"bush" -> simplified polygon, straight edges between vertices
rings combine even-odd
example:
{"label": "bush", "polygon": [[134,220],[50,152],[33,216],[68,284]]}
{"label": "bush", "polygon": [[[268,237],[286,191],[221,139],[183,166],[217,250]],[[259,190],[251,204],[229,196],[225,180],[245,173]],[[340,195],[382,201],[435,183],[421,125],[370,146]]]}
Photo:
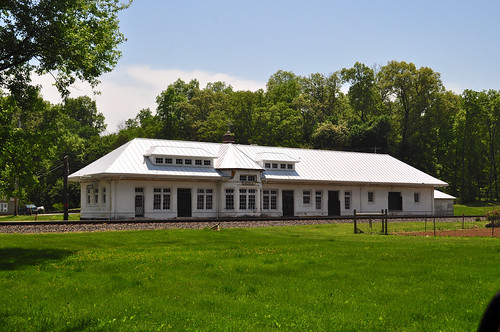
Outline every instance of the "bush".
{"label": "bush", "polygon": [[54,210],[59,212],[62,211],[63,211],[64,205],[63,207],[63,203],[54,203],[52,207],[53,207]]}
{"label": "bush", "polygon": [[491,210],[493,211],[488,211],[485,215],[486,219],[491,222],[485,226],[488,227],[500,227],[500,210]]}

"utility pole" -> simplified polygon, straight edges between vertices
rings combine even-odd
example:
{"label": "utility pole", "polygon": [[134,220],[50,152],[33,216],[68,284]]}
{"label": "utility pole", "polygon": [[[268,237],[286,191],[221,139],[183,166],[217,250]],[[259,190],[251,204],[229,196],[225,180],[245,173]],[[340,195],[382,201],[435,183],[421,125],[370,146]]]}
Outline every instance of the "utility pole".
{"label": "utility pole", "polygon": [[68,209],[68,183],[69,167],[68,158],[67,154],[64,158],[63,177],[63,207],[64,215],[63,220],[67,221],[69,216]]}

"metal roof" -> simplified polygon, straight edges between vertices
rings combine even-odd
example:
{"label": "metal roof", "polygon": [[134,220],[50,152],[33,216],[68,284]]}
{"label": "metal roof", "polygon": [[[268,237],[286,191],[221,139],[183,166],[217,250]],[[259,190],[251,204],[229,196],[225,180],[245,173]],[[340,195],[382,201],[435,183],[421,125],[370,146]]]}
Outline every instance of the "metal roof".
{"label": "metal roof", "polygon": [[215,165],[215,169],[235,169],[258,170],[265,170],[260,166],[252,159],[240,150],[238,145],[231,144],[222,144],[219,151],[219,156]]}
{"label": "metal roof", "polygon": [[[256,162],[264,156],[279,158],[271,160],[282,160],[283,156],[296,161],[294,170],[263,170],[263,176],[269,182],[275,181],[279,182],[288,181],[331,182],[349,184],[384,184],[442,186],[447,184],[389,155],[364,153],[319,150],[216,143],[148,139],[136,138],[113,151],[80,170],[70,175],[70,179],[75,180],[88,177],[113,175],[132,176],[187,177],[200,179],[205,178],[222,178],[222,174],[218,169],[239,169],[262,170]],[[213,167],[172,166],[160,165],[154,165],[145,156],[151,148],[159,146],[164,147],[172,147],[172,152],[181,150],[188,151],[203,150],[216,157]],[[169,153],[167,148],[164,152]]]}
{"label": "metal roof", "polygon": [[438,190],[434,190],[434,199],[455,199],[457,198],[453,196],[445,193]]}

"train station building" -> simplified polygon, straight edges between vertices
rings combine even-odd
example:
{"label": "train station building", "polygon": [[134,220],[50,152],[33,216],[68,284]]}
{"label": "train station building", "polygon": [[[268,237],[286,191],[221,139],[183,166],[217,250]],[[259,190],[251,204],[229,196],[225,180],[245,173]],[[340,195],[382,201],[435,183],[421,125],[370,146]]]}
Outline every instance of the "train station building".
{"label": "train station building", "polygon": [[79,182],[81,186],[81,219],[125,219],[142,218],[153,219],[258,217],[347,216],[352,215],[355,208],[358,213],[379,213],[386,208],[390,215],[432,215],[436,212],[435,201],[435,189],[447,184],[387,154],[376,154],[235,144],[231,135],[225,134],[223,143],[214,143],[137,138],[132,140],[78,171],[70,175],[69,180]]}

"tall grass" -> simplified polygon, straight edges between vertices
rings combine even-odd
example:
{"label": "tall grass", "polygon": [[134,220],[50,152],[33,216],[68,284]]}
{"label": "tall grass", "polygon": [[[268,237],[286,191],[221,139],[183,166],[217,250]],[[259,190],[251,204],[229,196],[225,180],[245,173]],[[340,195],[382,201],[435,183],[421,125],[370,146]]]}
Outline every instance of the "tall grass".
{"label": "tall grass", "polygon": [[45,331],[105,330],[268,330],[273,329],[302,330],[405,330],[410,331],[433,330],[475,330],[488,301],[497,290],[499,239],[457,238],[430,238],[386,236],[351,235],[352,225],[319,225],[276,228],[224,229],[219,232],[204,230],[185,230],[18,235],[0,235],[0,331],[34,330]]}

